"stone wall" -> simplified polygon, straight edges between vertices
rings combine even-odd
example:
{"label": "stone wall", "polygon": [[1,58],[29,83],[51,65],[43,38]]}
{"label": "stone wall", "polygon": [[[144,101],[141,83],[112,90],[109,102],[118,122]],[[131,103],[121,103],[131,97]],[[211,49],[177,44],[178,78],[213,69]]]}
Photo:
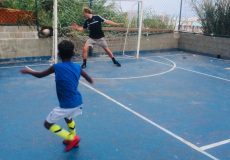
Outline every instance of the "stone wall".
{"label": "stone wall", "polygon": [[140,51],[141,50],[160,50],[177,49],[178,47],[178,36],[173,33],[161,33],[163,34],[158,34],[147,36],[142,36],[141,45]]}
{"label": "stone wall", "polygon": [[[224,58],[230,58],[230,38],[223,38],[213,37],[195,34],[181,33],[161,33],[163,34],[143,35],[142,37],[140,50],[145,51],[155,51],[164,50],[177,49],[211,55],[215,56],[219,55]],[[0,60],[1,62],[7,59],[16,59],[26,57],[37,57],[52,56],[52,38],[38,38],[35,28],[27,27],[9,27],[0,26]],[[121,36],[116,38],[112,37],[106,37],[109,46],[113,52],[122,52],[125,43],[124,37]],[[126,51],[135,51],[137,47],[137,35],[133,36],[129,36],[127,40]],[[88,37],[77,37],[74,39],[72,39],[75,44],[76,48],[76,53],[81,55],[82,51],[82,47]],[[104,51],[99,47],[94,47],[94,53],[100,54],[104,54]],[[27,34],[27,36],[24,35]]]}
{"label": "stone wall", "polygon": [[[162,34],[144,35],[142,36],[140,46],[140,50],[142,50],[147,51],[147,50],[151,51],[158,50],[162,50],[177,49],[178,47],[178,38],[174,36],[176,35],[173,33],[162,33]],[[122,52],[124,47],[125,39],[125,37],[118,37],[114,38],[110,37],[106,37],[109,47],[113,52]],[[137,49],[137,35],[133,35],[135,36],[128,36],[125,47],[125,51],[136,51]],[[80,43],[76,45],[77,47],[77,53],[81,53],[82,51],[82,47],[86,38],[87,37],[82,37],[75,41]],[[94,53],[98,53],[102,54],[105,52],[99,47],[95,46],[94,49]]]}
{"label": "stone wall", "polygon": [[34,57],[51,56],[52,54],[52,40],[50,39],[7,39],[9,40],[5,39],[4,40],[0,39],[0,59],[11,59],[29,57]]}
{"label": "stone wall", "polygon": [[11,39],[21,38],[28,39],[38,39],[38,37],[37,30],[35,26],[29,26],[31,27],[27,26],[0,26],[0,38],[1,40],[8,39],[6,40]]}
{"label": "stone wall", "polygon": [[0,26],[0,62],[8,61],[13,59],[17,59],[33,57],[38,57],[51,56],[52,54],[52,40],[51,38],[39,39],[38,36],[37,32],[36,27],[32,26],[28,27],[29,26]]}
{"label": "stone wall", "polygon": [[202,54],[210,55],[212,56],[219,57],[219,56],[226,59],[230,59],[230,38],[216,37],[206,36],[198,34],[184,33],[180,33],[180,36],[178,44],[179,49],[187,51],[196,52]]}

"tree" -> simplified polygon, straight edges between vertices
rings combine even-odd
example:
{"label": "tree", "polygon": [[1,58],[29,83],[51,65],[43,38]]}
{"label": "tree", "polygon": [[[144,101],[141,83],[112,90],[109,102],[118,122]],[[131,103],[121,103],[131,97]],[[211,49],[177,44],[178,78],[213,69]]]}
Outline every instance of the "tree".
{"label": "tree", "polygon": [[230,36],[230,1],[228,0],[192,0],[192,5],[194,9],[201,21],[203,30],[203,33],[206,34],[221,35]]}
{"label": "tree", "polygon": [[10,8],[19,9],[23,10],[34,11],[35,9],[35,0],[19,0],[21,1],[17,0],[1,0],[1,3],[3,7]]}

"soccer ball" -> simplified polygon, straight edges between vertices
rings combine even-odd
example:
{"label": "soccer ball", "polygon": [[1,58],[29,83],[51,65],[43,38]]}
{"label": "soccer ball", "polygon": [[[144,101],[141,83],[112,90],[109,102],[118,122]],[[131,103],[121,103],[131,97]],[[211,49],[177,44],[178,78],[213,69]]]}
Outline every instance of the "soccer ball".
{"label": "soccer ball", "polygon": [[44,29],[43,28],[42,33],[44,36],[49,36],[51,32],[50,29]]}

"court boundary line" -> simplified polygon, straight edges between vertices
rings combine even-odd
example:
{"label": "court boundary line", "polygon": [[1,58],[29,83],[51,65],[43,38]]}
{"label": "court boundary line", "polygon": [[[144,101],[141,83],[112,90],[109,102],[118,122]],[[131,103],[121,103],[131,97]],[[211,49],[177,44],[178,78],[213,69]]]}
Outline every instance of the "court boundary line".
{"label": "court boundary line", "polygon": [[[178,65],[176,68],[187,71],[202,75],[209,77],[210,77],[221,80],[225,81],[230,82],[230,79],[228,79],[216,76],[205,73],[203,73],[198,71],[187,69],[182,67],[178,67]],[[144,58],[144,59],[156,62],[157,63],[163,64],[169,66],[171,65],[163,62],[160,62],[146,58]]]}
{"label": "court boundary line", "polygon": [[219,159],[208,153],[192,143],[179,136],[170,131],[156,123],[144,116],[132,109],[119,102],[111,97],[102,92],[95,88],[82,81],[80,81],[81,84],[107,99],[116,104],[122,108],[136,116],[141,119],[164,132],[165,133],[171,136],[176,139],[185,144],[191,148],[197,151],[210,158],[214,160],[219,160]]}
{"label": "court boundary line", "polygon": [[[209,77],[210,77],[221,80],[225,81],[230,82],[230,79],[228,79],[216,76],[210,74],[204,73],[197,71],[192,70],[181,67],[176,67],[176,68],[187,71],[202,75]],[[147,58],[139,57],[147,60],[153,61],[157,63],[163,64],[168,66],[172,66],[171,65],[166,63],[153,60]],[[11,67],[0,67],[0,69],[14,68],[21,67],[25,67],[23,66],[13,66]],[[50,65],[48,64],[42,64],[38,65],[27,65],[30,66],[35,66]],[[160,57],[162,56],[157,56]]]}
{"label": "court boundary line", "polygon": [[[107,78],[93,77],[93,79],[98,80],[126,80],[135,79],[146,78],[162,75],[168,73],[172,71],[176,68],[176,63],[173,61],[164,57],[159,57],[166,60],[172,63],[174,65],[167,65],[171,67],[171,68],[165,71],[153,74],[146,75],[140,76],[136,76],[124,77],[120,77],[116,78],[116,77]],[[7,67],[3,67],[1,68],[0,66],[1,69],[6,68],[4,69],[11,68],[17,68],[26,67],[23,65],[21,66],[17,66]],[[26,65],[29,67],[38,66],[42,66],[49,65],[51,64],[39,64],[37,65]],[[145,60],[147,60],[152,62],[156,62],[158,61],[154,61],[142,58]],[[126,56],[129,57],[131,59],[137,59],[130,56]],[[154,57],[158,57],[160,56],[156,56]],[[128,58],[124,58],[122,59],[126,59]],[[98,61],[93,61],[96,62]],[[75,61],[74,63],[76,63]],[[158,63],[160,63],[159,61]]]}
{"label": "court boundary line", "polygon": [[[212,59],[219,61],[230,61],[230,59],[226,59],[218,58],[210,56],[200,54],[192,53],[188,51],[187,52],[182,50],[180,50],[176,52],[182,52],[182,53],[167,55],[162,55],[165,56],[172,56],[177,55],[175,56],[180,55],[189,54],[193,56],[196,55],[194,56],[207,57],[209,58]],[[151,52],[150,50],[150,53],[154,53],[153,54],[157,52]],[[153,57],[151,56],[150,56],[148,57]],[[159,53],[161,53],[160,51]]]}
{"label": "court boundary line", "polygon": [[[86,61],[88,62],[92,62],[90,63],[97,62],[107,62],[112,61],[108,58],[107,54],[106,56],[96,57],[95,56],[96,60],[91,60],[90,58]],[[126,58],[123,56],[117,56],[116,58],[120,60],[130,59],[133,60],[131,59],[136,59],[136,57],[134,56],[125,55],[126,57]],[[5,69],[16,68],[20,68],[25,67],[25,65],[20,65],[16,66],[2,67],[0,65],[0,69]],[[42,66],[51,65],[51,63],[48,63],[48,60],[47,63],[36,64],[32,65],[28,65],[26,66],[32,67]],[[176,54],[170,54],[172,55],[168,54],[160,57],[163,57],[163,58],[168,56],[179,55],[183,55],[183,53],[180,53]],[[159,57],[158,55],[153,55],[151,56],[147,56],[150,57]],[[106,58],[102,60],[102,59],[99,58]],[[77,63],[79,62],[75,62],[74,61],[72,62]]]}
{"label": "court boundary line", "polygon": [[[53,64],[51,62],[50,64],[47,60],[47,63],[36,64],[32,65],[34,64],[29,65],[31,64],[27,65],[23,64],[22,65],[12,66],[5,67],[3,66],[1,67],[0,65],[0,69],[6,69],[17,68],[21,68],[27,66],[31,67],[44,66],[48,66]],[[103,59],[99,60],[90,60],[90,58],[86,61],[89,62],[93,62],[91,63],[96,62],[107,62],[111,61],[111,60],[107,58],[108,59],[101,60]],[[121,56],[117,58],[121,59],[119,60],[124,60],[129,58],[124,58]],[[135,57],[131,58],[131,57],[128,59],[136,59]],[[77,62],[73,61],[73,63],[79,63],[81,62]]]}
{"label": "court boundary line", "polygon": [[5,69],[18,68],[22,68],[26,66],[33,67],[43,66],[47,66],[51,64],[47,63],[48,64],[41,63],[43,64],[30,65],[26,65],[16,66],[4,67],[0,67],[0,69]]}
{"label": "court boundary line", "polygon": [[203,151],[214,148],[218,147],[222,145],[224,145],[230,143],[230,139],[226,139],[226,140],[221,141],[207,145],[201,147],[199,148],[203,150]]}
{"label": "court boundary line", "polygon": [[[176,68],[187,71],[203,75],[217,79],[225,81],[230,82],[230,79],[228,79],[216,76],[210,74],[204,73],[198,71],[187,69],[182,67],[178,67],[178,65]],[[153,60],[148,58],[140,57],[140,58],[151,61],[162,64],[169,66],[171,66],[171,65],[166,63]],[[163,56],[159,56],[157,57],[161,57]]]}
{"label": "court boundary line", "polygon": [[176,67],[179,69],[191,72],[195,73],[209,77],[221,80],[225,81],[230,82],[230,79],[228,79],[216,76],[205,73],[203,73],[198,71],[182,68],[184,67]]}

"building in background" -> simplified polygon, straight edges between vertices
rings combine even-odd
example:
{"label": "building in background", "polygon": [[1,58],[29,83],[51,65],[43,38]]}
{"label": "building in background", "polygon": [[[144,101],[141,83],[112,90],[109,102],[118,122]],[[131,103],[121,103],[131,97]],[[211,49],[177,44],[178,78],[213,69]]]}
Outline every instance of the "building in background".
{"label": "building in background", "polygon": [[200,22],[199,18],[195,17],[191,17],[193,18],[183,19],[181,22],[180,31],[185,32],[200,33],[202,33],[202,29],[201,20]]}

